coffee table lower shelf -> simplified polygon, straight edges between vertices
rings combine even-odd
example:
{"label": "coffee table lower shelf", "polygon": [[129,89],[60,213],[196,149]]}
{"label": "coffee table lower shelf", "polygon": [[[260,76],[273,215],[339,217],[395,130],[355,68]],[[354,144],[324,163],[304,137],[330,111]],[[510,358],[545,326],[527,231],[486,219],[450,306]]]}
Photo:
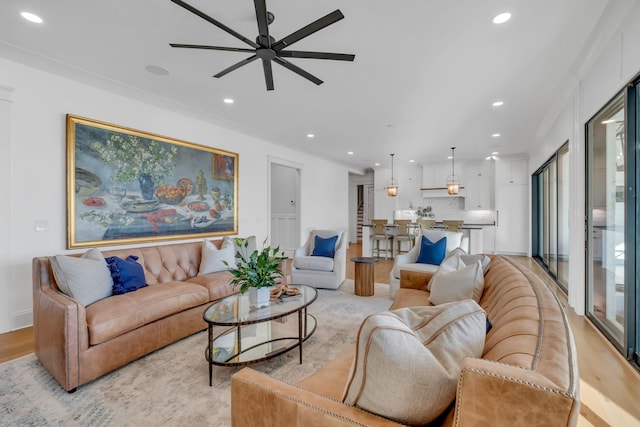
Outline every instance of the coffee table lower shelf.
{"label": "coffee table lower shelf", "polygon": [[[214,365],[223,366],[243,366],[267,360],[287,352],[298,347],[300,363],[302,363],[302,343],[308,339],[315,331],[317,324],[316,318],[305,310],[279,319],[231,327],[214,338],[212,328],[209,324],[209,344],[205,350],[205,357],[210,366]],[[212,373],[210,369],[210,386],[212,381]],[[214,357],[209,357],[212,352]]]}

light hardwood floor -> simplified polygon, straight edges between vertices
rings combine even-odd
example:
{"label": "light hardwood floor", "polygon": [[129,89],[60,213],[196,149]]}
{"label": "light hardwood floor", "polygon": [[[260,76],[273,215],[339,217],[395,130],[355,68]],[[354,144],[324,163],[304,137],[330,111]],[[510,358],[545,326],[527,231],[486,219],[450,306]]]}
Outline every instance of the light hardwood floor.
{"label": "light hardwood floor", "polygon": [[[640,426],[640,374],[626,361],[585,317],[577,316],[573,310],[568,307],[566,297],[533,259],[524,257],[517,257],[519,261],[536,271],[556,292],[567,313],[573,331],[577,349],[580,375],[581,416],[578,425],[582,427],[588,426],[601,427],[607,426],[620,427]],[[25,328],[20,330],[0,335],[0,362],[7,361],[33,352],[33,341],[32,328]],[[379,283],[388,283],[389,273],[393,266],[393,260],[381,260],[375,266],[375,281]],[[351,244],[348,250],[347,259],[361,255],[361,245]],[[347,278],[354,278],[354,263],[347,261]]]}

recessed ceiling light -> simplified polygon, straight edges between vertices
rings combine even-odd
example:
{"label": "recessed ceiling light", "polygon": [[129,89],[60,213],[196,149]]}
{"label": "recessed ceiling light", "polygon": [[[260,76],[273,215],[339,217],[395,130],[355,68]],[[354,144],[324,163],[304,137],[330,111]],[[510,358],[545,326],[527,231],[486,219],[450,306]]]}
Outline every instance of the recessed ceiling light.
{"label": "recessed ceiling light", "polygon": [[315,135],[311,133],[309,133],[308,135],[307,133],[307,138],[311,138],[310,139],[315,137]]}
{"label": "recessed ceiling light", "polygon": [[495,151],[490,154],[495,155],[499,154],[499,152],[497,151]]}
{"label": "recessed ceiling light", "polygon": [[497,107],[501,106],[505,103],[502,101],[496,101],[492,103],[492,106]]}
{"label": "recessed ceiling light", "polygon": [[377,166],[380,166],[380,163],[376,163],[373,165]]}
{"label": "recessed ceiling light", "polygon": [[355,153],[352,151],[347,152],[348,155],[352,155]]}
{"label": "recessed ceiling light", "polygon": [[230,98],[225,98],[223,101],[224,103],[229,104],[233,104],[234,102],[234,100]]}
{"label": "recessed ceiling light", "polygon": [[447,159],[451,159],[454,157],[452,156],[448,156]]}
{"label": "recessed ceiling light", "polygon": [[162,67],[155,65],[147,65],[145,68],[148,72],[152,74],[161,76],[165,76],[169,74],[168,70]]}
{"label": "recessed ceiling light", "polygon": [[496,133],[492,134],[493,139],[494,138],[497,138],[501,136],[501,134],[499,133]]}
{"label": "recessed ceiling light", "polygon": [[43,23],[43,19],[37,15],[29,12],[24,11],[19,14],[24,18],[24,19],[31,22],[40,24]]}
{"label": "recessed ceiling light", "polygon": [[408,161],[411,163],[414,163],[416,161],[412,159]]}
{"label": "recessed ceiling light", "polygon": [[497,24],[501,24],[506,22],[511,18],[511,14],[507,12],[499,14],[493,18],[493,23]]}

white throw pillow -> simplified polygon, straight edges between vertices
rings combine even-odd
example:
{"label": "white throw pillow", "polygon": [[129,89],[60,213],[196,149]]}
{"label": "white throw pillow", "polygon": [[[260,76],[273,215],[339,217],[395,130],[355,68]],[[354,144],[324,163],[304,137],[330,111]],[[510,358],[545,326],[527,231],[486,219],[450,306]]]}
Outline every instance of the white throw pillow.
{"label": "white throw pillow", "polygon": [[434,307],[430,306],[410,307],[373,315],[365,319],[358,332],[356,353],[343,399],[346,403],[396,421],[403,424],[422,425],[433,421],[445,411],[454,400],[462,362],[465,357],[480,357],[483,351],[486,329],[486,314],[478,304],[469,300]]}
{"label": "white throw pillow", "polygon": [[482,254],[468,255],[470,254],[464,254],[460,256],[460,260],[466,265],[469,265],[479,260],[481,261],[483,272],[485,275],[491,260],[489,256]]}
{"label": "white throw pillow", "polygon": [[445,258],[441,263],[439,268],[445,270],[450,271],[459,269],[467,265],[461,260],[461,256],[466,255],[466,251],[459,247],[451,251]]}
{"label": "white throw pillow", "polygon": [[[205,238],[202,245],[201,261],[198,275],[202,275],[226,270],[230,268],[236,268],[235,249],[234,245],[228,241],[224,241],[220,249],[217,248],[215,244]],[[223,261],[226,261],[228,265],[224,265]]]}
{"label": "white throw pillow", "polygon": [[50,259],[54,276],[59,289],[65,294],[74,299],[83,305],[87,306],[101,299],[111,296],[113,292],[113,281],[107,264],[100,250],[95,248],[89,250],[79,257],[60,255],[55,256]]}
{"label": "white throw pillow", "polygon": [[479,302],[484,288],[484,276],[482,271],[481,260],[474,263],[456,270],[447,270],[439,268],[433,276],[429,283],[430,293],[429,300],[432,304],[437,305],[455,301],[459,301],[469,299]]}

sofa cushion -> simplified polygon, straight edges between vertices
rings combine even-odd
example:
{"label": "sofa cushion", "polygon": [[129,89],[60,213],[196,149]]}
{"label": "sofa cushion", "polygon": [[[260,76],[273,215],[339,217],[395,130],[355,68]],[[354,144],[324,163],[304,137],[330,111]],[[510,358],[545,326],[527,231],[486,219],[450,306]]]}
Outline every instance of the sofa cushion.
{"label": "sofa cushion", "polygon": [[220,271],[222,272],[217,272],[198,276],[188,279],[185,282],[197,284],[207,289],[209,296],[209,300],[213,301],[232,294],[239,291],[231,285],[230,282],[233,277],[229,271]]}
{"label": "sofa cushion", "polygon": [[334,265],[334,260],[333,258],[314,256],[298,256],[294,258],[293,263],[294,267],[301,270],[329,271],[333,271]]}
{"label": "sofa cushion", "polygon": [[330,238],[337,235],[337,238],[335,242],[335,246],[334,251],[340,246],[344,233],[342,232],[337,232],[333,230],[314,229],[310,233],[308,253],[304,255],[310,255],[314,252],[315,246],[315,237],[318,236],[322,238]]}
{"label": "sofa cushion", "polygon": [[469,254],[462,248],[458,247],[451,251],[446,257],[440,265],[442,269],[455,270],[474,263],[479,260],[482,265],[483,273],[487,273],[486,272],[490,263],[490,257],[483,254]]}
{"label": "sofa cushion", "polygon": [[117,256],[105,258],[109,267],[113,281],[113,294],[117,295],[135,291],[139,289],[147,286],[143,267],[137,262],[138,258],[137,256],[130,255],[123,259]]}
{"label": "sofa cushion", "polygon": [[444,237],[435,242],[430,241],[426,236],[422,236],[419,254],[415,263],[439,265],[443,260],[445,258],[447,241],[446,237]]}
{"label": "sofa cushion", "polygon": [[208,274],[220,271],[224,271],[230,268],[236,268],[236,260],[235,256],[236,250],[234,244],[228,240],[224,241],[220,249],[212,242],[206,239],[202,243],[202,249],[201,260],[198,275]]}
{"label": "sofa cushion", "polygon": [[314,246],[312,251],[311,256],[317,256],[324,257],[333,258],[335,253],[335,246],[338,239],[338,235],[326,238],[321,237],[316,235],[314,239]]}
{"label": "sofa cushion", "polygon": [[209,302],[209,297],[207,289],[200,285],[183,282],[169,282],[165,283],[159,283],[142,288],[135,292],[127,293],[100,300],[86,308],[86,316],[89,333],[89,344],[94,345],[98,344],[154,321]]}
{"label": "sofa cushion", "polygon": [[[422,235],[426,236],[430,241],[435,242],[439,240],[444,237],[448,238],[447,239],[446,250],[446,254],[448,254],[456,248],[461,246],[462,242],[463,234],[462,232],[455,232],[444,230],[426,229],[428,230],[423,230]],[[416,245],[421,242],[416,241]]]}
{"label": "sofa cushion", "polygon": [[484,278],[480,259],[473,264],[454,270],[438,269],[429,282],[428,286],[430,293],[429,299],[432,304],[437,305],[455,301],[459,301],[469,299],[479,302],[481,297],[484,286]]}
{"label": "sofa cushion", "polygon": [[54,276],[59,289],[65,294],[69,296],[85,306],[112,295],[113,281],[107,264],[100,250],[95,248],[87,251],[81,257],[60,255],[54,256],[50,260]]}
{"label": "sofa cushion", "polygon": [[344,402],[401,423],[416,425],[426,424],[434,420],[447,409],[454,400],[462,362],[465,357],[479,357],[482,353],[486,328],[486,315],[480,306],[472,300],[467,300],[434,307],[418,307],[404,308],[370,316],[363,322],[358,333],[356,355],[344,395]]}

